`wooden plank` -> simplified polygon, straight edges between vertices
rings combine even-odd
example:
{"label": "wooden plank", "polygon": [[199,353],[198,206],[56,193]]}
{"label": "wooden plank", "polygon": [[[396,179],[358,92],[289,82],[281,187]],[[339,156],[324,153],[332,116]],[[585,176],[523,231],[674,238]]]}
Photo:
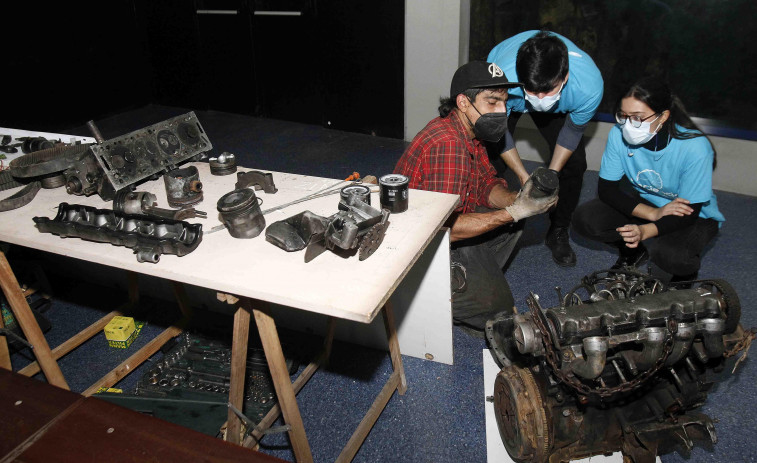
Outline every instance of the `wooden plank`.
{"label": "wooden plank", "polygon": [[131,271],[127,271],[127,277],[128,295],[129,301],[134,307],[138,306],[140,297],[139,291],[138,280],[138,273]]}
{"label": "wooden plank", "polygon": [[[239,410],[243,410],[244,391],[245,385],[248,342],[251,315],[250,300],[243,297],[234,316],[230,373],[229,402]],[[241,443],[241,420],[229,407],[228,411],[226,441],[236,444]]]}
{"label": "wooden plank", "polygon": [[407,386],[406,378],[405,374],[394,320],[393,309],[390,301],[387,301],[384,307],[383,316],[384,314],[384,322],[387,334],[391,358],[394,370],[399,376],[399,381],[398,392],[402,395],[406,392]]}
{"label": "wooden plank", "polygon": [[[336,319],[330,316],[323,346],[319,353],[298,376],[293,383],[294,394],[297,395],[300,391],[313,375],[321,366],[326,364],[330,355],[334,336]],[[247,447],[252,447],[257,445],[265,430],[269,428],[281,413],[281,408],[276,404],[257,425],[257,429],[250,434],[241,445]]]}
{"label": "wooden plank", "polygon": [[290,426],[289,435],[296,461],[303,463],[309,463],[313,461],[312,454],[306,436],[289,373],[287,367],[274,321],[270,314],[268,304],[261,301],[256,301],[257,306],[253,308],[253,312],[264,350],[278,400],[285,422]]}
{"label": "wooden plank", "polygon": [[181,312],[186,319],[192,319],[193,311],[191,305],[188,300],[186,289],[182,283],[174,281],[171,281],[173,291]]}
{"label": "wooden plank", "polygon": [[37,323],[6,258],[4,253],[0,250],[0,286],[28,342],[34,346],[33,351],[49,383],[64,389],[70,389],[59,367],[54,359],[49,346],[42,332]]}
{"label": "wooden plank", "polygon": [[[64,356],[100,332],[113,317],[122,315],[121,311],[112,311],[97,321],[64,342],[52,350],[53,357],[56,361]],[[38,373],[40,369],[38,362],[35,361],[18,371],[18,373],[27,376],[32,376]]]}
{"label": "wooden plank", "polygon": [[[6,336],[0,336],[0,368],[12,371],[12,367],[8,345]],[[3,319],[0,313],[0,328],[4,328],[4,324]]]}
{"label": "wooden plank", "polygon": [[399,372],[395,371],[390,377],[375,400],[337,459],[336,462],[341,463],[350,462],[354,457],[383,410],[395,391],[400,387],[400,377]]}
{"label": "wooden plank", "polygon": [[134,354],[108,373],[81,394],[88,397],[95,393],[102,387],[110,387],[114,385],[159,350],[161,346],[169,340],[182,332],[182,328],[175,326],[171,326],[158,335]]}

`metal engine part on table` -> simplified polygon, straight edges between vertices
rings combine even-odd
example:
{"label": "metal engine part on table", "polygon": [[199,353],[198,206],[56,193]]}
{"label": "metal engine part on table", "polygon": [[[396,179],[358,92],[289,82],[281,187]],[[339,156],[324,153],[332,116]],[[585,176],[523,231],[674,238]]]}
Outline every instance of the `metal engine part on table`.
{"label": "metal engine part on table", "polygon": [[199,172],[196,166],[189,166],[185,168],[175,169],[165,173],[163,176],[168,204],[173,207],[182,207],[196,204],[202,201],[203,197],[202,186],[199,176]]}
{"label": "metal engine part on table", "polygon": [[366,185],[360,184],[354,184],[344,187],[340,191],[340,201],[338,205],[339,210],[347,210],[346,201],[350,195],[354,195],[367,204],[371,206],[371,192],[370,188]]}
{"label": "metal engine part on table", "polygon": [[97,193],[106,201],[112,200],[116,192],[149,178],[157,179],[163,173],[174,170],[181,163],[191,160],[198,160],[203,153],[212,149],[212,145],[193,111],[109,140],[103,140],[93,123],[89,125],[98,143],[89,146],[89,154],[71,165],[65,171],[67,191],[71,194],[88,196]]}
{"label": "metal engine part on table", "polygon": [[237,182],[235,185],[235,189],[240,189],[247,188],[252,186],[256,191],[263,189],[264,192],[268,194],[275,194],[278,190],[276,187],[271,173],[265,173],[258,171],[249,171],[245,172],[237,172]]}
{"label": "metal engine part on table", "polygon": [[60,143],[60,140],[49,140],[44,137],[39,136],[37,137],[21,137],[16,140],[23,142],[22,143],[22,152],[26,154],[42,150],[53,148],[56,144]]}
{"label": "metal engine part on table", "polygon": [[217,203],[217,209],[220,214],[221,220],[226,228],[228,228],[230,235],[235,238],[246,239],[256,238],[265,228],[265,219],[260,210],[259,201],[253,190],[245,188],[243,189],[237,189],[222,196]]}
{"label": "metal engine part on table", "polygon": [[[137,386],[136,394],[143,397],[204,398],[210,399],[223,398],[226,402],[229,391],[231,366],[231,348],[228,344],[207,338],[198,334],[185,332],[177,338],[175,344],[166,351],[162,359],[143,375]],[[249,347],[247,357],[243,412],[249,417],[259,422],[277,402],[274,389],[263,350],[259,348]],[[290,375],[295,373],[299,367],[299,363],[288,357],[286,362]]]}
{"label": "metal engine part on table", "polygon": [[236,159],[234,154],[227,152],[223,152],[222,154],[214,157],[210,157],[208,160],[210,171],[212,175],[221,176],[229,175],[237,171]]}
{"label": "metal engine part on table", "polygon": [[56,234],[62,237],[76,237],[92,241],[124,246],[133,249],[139,262],[157,263],[162,254],[173,254],[180,257],[189,254],[198,246],[202,239],[202,225],[167,219],[157,219],[142,215],[128,215],[105,209],[98,209],[89,206],[60,203],[56,218],[36,217],[32,218],[40,232]]}
{"label": "metal engine part on table", "polygon": [[61,173],[71,165],[79,160],[87,154],[89,145],[68,145],[60,144],[49,148],[28,153],[11,161],[9,165],[12,174],[15,178],[26,179]]}
{"label": "metal engine part on table", "polygon": [[532,294],[528,297],[529,313],[501,315],[487,323],[486,332],[492,353],[502,369],[495,380],[493,400],[498,427],[507,451],[514,460],[525,462],[558,462],[621,451],[630,463],[654,462],[657,454],[676,450],[687,454],[698,440],[716,442],[715,427],[710,417],[693,411],[705,402],[707,393],[731,359],[753,339],[754,331],[745,332],[739,324],[740,304],[734,289],[724,280],[705,280],[668,286],[648,275],[625,269],[597,272],[584,278],[581,283],[561,298],[561,305],[544,310],[539,304],[539,296]]}
{"label": "metal engine part on table", "polygon": [[208,214],[190,207],[185,207],[178,209],[166,209],[157,207],[157,198],[154,194],[147,192],[132,191],[128,189],[118,191],[113,201],[113,207],[114,211],[125,214],[144,214],[162,218],[166,218],[176,220],[184,220],[195,217],[206,218]]}
{"label": "metal engine part on table", "polygon": [[389,224],[389,211],[385,209],[380,211],[368,205],[358,195],[350,195],[340,200],[340,211],[329,217],[322,217],[307,211],[270,225],[266,230],[266,240],[289,252],[306,249],[305,262],[309,262],[327,249],[337,252],[338,250],[348,251],[357,249],[361,261],[371,256],[378,248],[382,242]]}

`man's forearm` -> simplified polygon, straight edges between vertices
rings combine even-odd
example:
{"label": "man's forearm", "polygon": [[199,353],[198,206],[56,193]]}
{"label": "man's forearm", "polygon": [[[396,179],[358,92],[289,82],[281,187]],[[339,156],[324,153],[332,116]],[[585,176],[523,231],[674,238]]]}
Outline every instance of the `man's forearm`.
{"label": "man's forearm", "polygon": [[509,190],[501,184],[496,184],[489,193],[488,200],[489,204],[495,208],[502,209],[513,204],[517,196],[517,192]]}
{"label": "man's forearm", "polygon": [[455,220],[451,228],[450,239],[452,242],[478,236],[505,224],[514,222],[512,217],[506,210],[496,210],[496,211],[481,213],[468,213],[459,215]]}
{"label": "man's forearm", "polygon": [[554,152],[548,168],[559,172],[564,166],[567,162],[571,155],[572,155],[573,151],[566,148],[558,144],[556,144]]}

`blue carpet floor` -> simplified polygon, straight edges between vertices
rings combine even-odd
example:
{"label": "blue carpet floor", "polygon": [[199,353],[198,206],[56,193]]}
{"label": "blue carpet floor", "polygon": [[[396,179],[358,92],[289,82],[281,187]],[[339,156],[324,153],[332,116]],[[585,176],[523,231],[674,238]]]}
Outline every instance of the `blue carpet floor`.
{"label": "blue carpet floor", "polygon": [[[486,343],[454,328],[455,365],[450,366],[403,356],[409,386],[406,395],[394,395],[354,460],[358,462],[486,462],[486,448],[484,422],[484,390],[481,353]],[[217,152],[235,152],[241,165],[263,169],[342,178],[354,170],[378,176],[390,172],[406,145],[403,141],[333,131],[317,127],[210,112],[197,113]],[[357,411],[366,412],[391,372],[391,363],[384,352],[336,342],[329,367],[315,375],[297,398],[316,462],[333,462],[359,422]],[[582,276],[610,266],[617,258],[609,247],[572,237],[579,264],[571,269],[555,266],[543,241],[547,226],[545,217],[529,219],[515,255],[506,271],[518,308],[523,312],[529,291],[540,295],[543,307],[557,305],[556,285],[566,289],[576,285]],[[663,455],[662,462],[754,462],[756,457],[757,415],[753,412],[757,397],[757,362],[749,357],[735,374],[712,391],[702,411],[717,420],[718,443],[711,449],[696,448],[688,460],[677,454]],[[750,304],[757,299],[754,274],[757,263],[756,217],[747,211],[757,211],[757,198],[720,192],[717,198],[727,221],[706,255],[699,277],[725,279],[738,291],[742,305],[742,325],[747,328],[757,325],[757,315]],[[59,362],[72,390],[81,392],[162,330],[160,319],[147,324],[135,343],[129,350],[103,349],[105,339],[101,333]],[[114,308],[114,296],[123,297],[106,287],[110,307],[84,286],[71,285],[46,313],[54,328],[46,334],[53,347]],[[114,137],[185,112],[179,108],[152,106],[96,122],[106,138]],[[264,437],[261,451],[289,460],[294,459],[285,435],[273,435]],[[176,306],[156,300],[147,300],[143,313],[176,314]],[[581,201],[596,197],[597,172],[587,172]],[[148,362],[116,385],[129,392],[149,366]],[[30,360],[28,351],[13,355],[14,370],[22,367]],[[216,314],[220,324],[231,324],[229,315]],[[89,135],[82,126],[69,130],[72,134]],[[296,337],[296,333],[282,333],[283,338]],[[159,353],[151,361],[160,360]]]}

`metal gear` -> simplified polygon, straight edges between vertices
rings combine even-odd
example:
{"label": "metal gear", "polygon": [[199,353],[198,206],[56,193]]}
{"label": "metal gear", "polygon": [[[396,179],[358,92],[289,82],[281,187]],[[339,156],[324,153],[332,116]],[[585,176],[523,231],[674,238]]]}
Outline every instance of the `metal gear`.
{"label": "metal gear", "polygon": [[373,225],[361,240],[359,247],[359,260],[362,261],[368,258],[376,251],[383,241],[386,230],[389,225],[389,221]]}
{"label": "metal gear", "polygon": [[39,151],[32,152],[12,160],[9,165],[13,176],[17,178],[26,178],[37,177],[63,171],[69,167],[83,155],[88,149],[88,145],[61,145]]}
{"label": "metal gear", "polygon": [[496,421],[504,444],[510,456],[517,461],[539,463],[546,461],[551,444],[550,439],[550,432],[544,405],[544,398],[530,370],[512,365],[504,367],[497,375],[494,387],[494,400]]}

